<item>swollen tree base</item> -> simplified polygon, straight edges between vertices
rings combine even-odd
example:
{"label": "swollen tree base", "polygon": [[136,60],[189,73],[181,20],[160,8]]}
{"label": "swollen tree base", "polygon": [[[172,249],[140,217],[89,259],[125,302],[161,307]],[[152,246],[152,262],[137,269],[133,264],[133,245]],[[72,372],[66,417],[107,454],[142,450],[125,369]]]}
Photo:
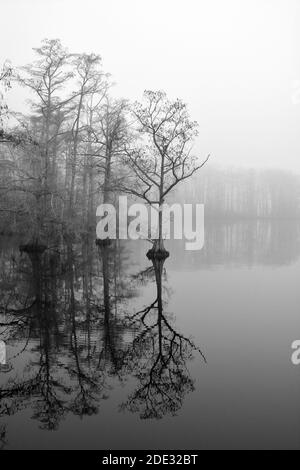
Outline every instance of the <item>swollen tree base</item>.
{"label": "swollen tree base", "polygon": [[106,239],[96,239],[95,242],[96,246],[101,247],[103,247],[110,246],[112,242],[112,240],[108,238]]}
{"label": "swollen tree base", "polygon": [[19,249],[22,254],[23,252],[28,253],[33,253],[42,254],[47,248],[47,246],[42,244],[34,243],[26,243],[28,244],[21,245],[20,244]]}
{"label": "swollen tree base", "polygon": [[147,253],[146,255],[149,260],[163,260],[167,259],[170,255],[170,253],[164,248],[158,248],[160,249],[155,248],[151,248]]}

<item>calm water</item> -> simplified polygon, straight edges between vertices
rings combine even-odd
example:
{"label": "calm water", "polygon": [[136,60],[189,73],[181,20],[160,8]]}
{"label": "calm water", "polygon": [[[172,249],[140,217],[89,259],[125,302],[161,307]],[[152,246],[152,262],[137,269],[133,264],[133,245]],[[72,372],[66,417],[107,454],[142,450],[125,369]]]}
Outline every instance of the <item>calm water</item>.
{"label": "calm water", "polygon": [[5,449],[129,449],[236,449],[241,448],[300,449],[300,368],[291,364],[291,343],[300,336],[300,227],[296,222],[253,222],[206,224],[205,249],[201,252],[186,252],[182,242],[168,244],[171,256],[165,263],[152,266],[145,256],[148,245],[143,242],[129,242],[98,249],[91,243],[66,244],[38,256],[18,253],[19,240],[2,239],[0,255],[1,294],[0,307],[1,339],[6,340],[8,365],[0,369],[0,446]]}

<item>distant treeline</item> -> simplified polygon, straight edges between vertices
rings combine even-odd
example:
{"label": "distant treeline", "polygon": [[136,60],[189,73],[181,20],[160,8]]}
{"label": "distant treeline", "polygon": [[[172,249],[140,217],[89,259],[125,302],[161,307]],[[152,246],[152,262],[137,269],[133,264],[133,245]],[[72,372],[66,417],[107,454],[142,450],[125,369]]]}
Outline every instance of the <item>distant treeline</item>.
{"label": "distant treeline", "polygon": [[188,203],[197,202],[205,204],[206,217],[219,219],[226,218],[277,218],[287,219],[300,218],[300,175],[284,170],[267,169],[263,170],[245,169],[219,169],[207,166],[187,183],[181,186],[173,196],[173,201],[178,200]]}
{"label": "distant treeline", "polygon": [[184,249],[184,240],[170,241],[167,246],[170,252],[176,252],[176,257],[171,257],[170,262],[171,266],[177,269],[197,270],[201,269],[214,268],[218,266],[246,266],[251,267],[260,265],[265,266],[276,266],[291,265],[300,258],[300,224],[298,220],[261,219],[233,220],[227,221],[223,219],[219,221],[207,219],[205,225],[205,242],[202,250],[190,251]]}

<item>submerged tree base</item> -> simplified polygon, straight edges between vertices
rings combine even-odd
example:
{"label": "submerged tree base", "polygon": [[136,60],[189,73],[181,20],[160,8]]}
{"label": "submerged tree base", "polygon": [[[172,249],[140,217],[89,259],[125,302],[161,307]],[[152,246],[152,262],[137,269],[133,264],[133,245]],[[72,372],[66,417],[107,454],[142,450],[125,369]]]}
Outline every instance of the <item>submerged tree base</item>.
{"label": "submerged tree base", "polygon": [[111,245],[112,241],[112,240],[108,238],[106,239],[95,239],[97,240],[95,242],[96,246],[101,247],[106,247]]}
{"label": "submerged tree base", "polygon": [[34,243],[29,243],[27,244],[21,245],[20,244],[19,249],[22,254],[23,252],[28,253],[33,253],[42,254],[47,248],[47,246],[42,244]]}
{"label": "submerged tree base", "polygon": [[157,249],[153,248],[151,248],[147,253],[146,255],[149,260],[163,260],[167,259],[170,255],[170,253],[164,248]]}

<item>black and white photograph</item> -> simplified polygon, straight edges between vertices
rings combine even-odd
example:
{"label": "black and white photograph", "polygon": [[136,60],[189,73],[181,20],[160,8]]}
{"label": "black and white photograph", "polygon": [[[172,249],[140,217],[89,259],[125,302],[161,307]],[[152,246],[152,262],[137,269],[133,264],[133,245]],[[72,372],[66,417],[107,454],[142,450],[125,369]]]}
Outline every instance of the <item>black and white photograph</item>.
{"label": "black and white photograph", "polygon": [[300,450],[300,0],[0,0],[0,451],[71,451],[88,451],[82,459],[94,458],[93,467],[113,465],[130,468],[146,465],[199,465],[203,450]]}

